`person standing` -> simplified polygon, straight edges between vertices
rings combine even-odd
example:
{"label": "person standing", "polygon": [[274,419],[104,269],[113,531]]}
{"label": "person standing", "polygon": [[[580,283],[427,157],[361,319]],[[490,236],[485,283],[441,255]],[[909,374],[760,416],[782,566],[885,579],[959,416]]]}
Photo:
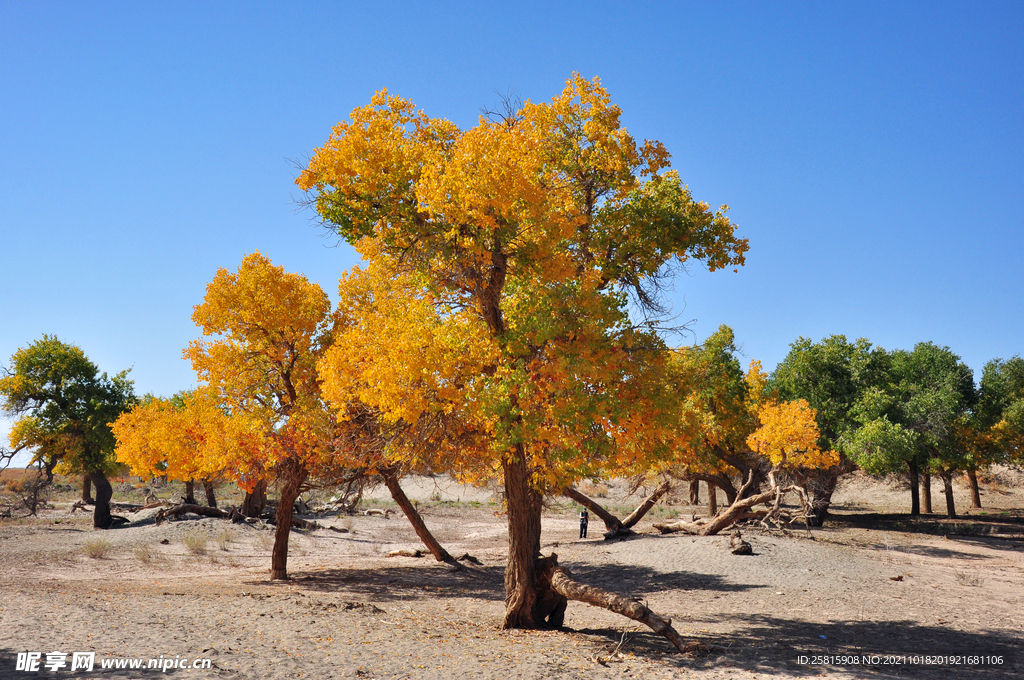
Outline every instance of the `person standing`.
{"label": "person standing", "polygon": [[589,522],[589,515],[586,509],[583,509],[579,515],[580,521],[580,538],[582,539],[587,537],[587,530]]}

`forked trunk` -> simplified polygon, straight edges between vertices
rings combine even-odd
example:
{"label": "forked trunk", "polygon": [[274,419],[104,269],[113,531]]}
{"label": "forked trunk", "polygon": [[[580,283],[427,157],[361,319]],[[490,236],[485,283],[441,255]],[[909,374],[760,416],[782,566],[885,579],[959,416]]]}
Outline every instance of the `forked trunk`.
{"label": "forked trunk", "polygon": [[509,549],[505,577],[505,613],[502,625],[504,629],[519,628],[539,628],[545,623],[537,618],[538,590],[536,571],[536,561],[540,555],[541,513],[541,496],[533,489],[525,448],[517,444],[513,457],[504,457],[502,461],[507,511]]}
{"label": "forked trunk", "polygon": [[275,519],[276,523],[275,540],[272,553],[271,580],[283,580],[288,578],[287,570],[288,548],[294,510],[294,504],[300,493],[301,485],[306,479],[306,470],[294,464],[285,474],[281,488],[280,496]]}
{"label": "forked trunk", "polygon": [[981,509],[980,489],[977,476],[977,470],[968,470],[966,473],[970,484],[972,504],[972,508],[977,509]]}
{"label": "forked trunk", "polygon": [[946,502],[947,512],[947,516],[950,520],[956,518],[956,514],[955,507],[952,484],[952,472],[948,472],[942,471],[940,475],[943,481],[944,491]]}
{"label": "forked trunk", "polygon": [[417,535],[437,561],[456,566],[461,566],[436,540],[426,526],[417,510],[401,488],[397,468],[387,470],[381,470],[381,474],[390,493],[412,525]]}
{"label": "forked trunk", "polygon": [[916,461],[908,461],[908,470],[910,481],[911,503],[911,517],[920,515],[919,479],[919,474]]}
{"label": "forked trunk", "polygon": [[214,486],[212,482],[208,480],[203,480],[202,484],[204,489],[208,506],[212,508],[217,508],[217,503],[214,490]]}
{"label": "forked trunk", "polygon": [[622,522],[599,504],[577,490],[573,487],[568,487],[563,492],[564,495],[587,509],[597,517],[603,521],[606,529],[605,538],[632,533],[629,529],[624,527]]}
{"label": "forked trunk", "polygon": [[83,477],[82,494],[81,499],[83,503],[91,505],[95,504],[95,500],[92,496],[92,482],[89,475],[84,475]]}
{"label": "forked trunk", "polygon": [[690,505],[698,505],[700,501],[699,491],[700,487],[700,480],[691,480],[689,483],[689,501]]}
{"label": "forked trunk", "polygon": [[922,512],[925,514],[930,514],[933,512],[932,508],[931,485],[931,474],[926,472],[921,475],[921,496]]}
{"label": "forked trunk", "polygon": [[241,507],[241,512],[245,517],[258,518],[266,506],[266,500],[267,484],[266,480],[260,480],[251,492],[246,492]]}
{"label": "forked trunk", "polygon": [[96,494],[94,510],[94,528],[107,529],[112,525],[112,518],[109,504],[112,497],[112,487],[104,474],[100,472],[94,472],[89,475]]}
{"label": "forked trunk", "polygon": [[631,530],[673,486],[669,481],[665,481],[630,514],[623,521],[617,518],[599,504],[572,487],[565,489],[564,495],[590,510],[604,522],[606,529],[605,540],[633,534]]}
{"label": "forked trunk", "polygon": [[185,498],[184,500],[185,504],[197,505],[194,494],[195,486],[194,480],[187,480],[185,483]]}

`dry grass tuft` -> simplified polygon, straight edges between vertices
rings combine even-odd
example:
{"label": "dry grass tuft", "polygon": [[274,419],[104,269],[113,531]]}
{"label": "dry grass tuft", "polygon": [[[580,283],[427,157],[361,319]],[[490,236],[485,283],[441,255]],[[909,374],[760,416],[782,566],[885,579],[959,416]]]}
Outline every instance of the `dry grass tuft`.
{"label": "dry grass tuft", "polygon": [[199,531],[194,531],[185,536],[184,542],[188,550],[194,555],[201,556],[206,554],[208,540],[208,536],[205,532]]}
{"label": "dry grass tuft", "polygon": [[86,556],[95,559],[105,559],[108,555],[113,547],[112,543],[105,539],[93,539],[85,543],[83,547],[83,551]]}

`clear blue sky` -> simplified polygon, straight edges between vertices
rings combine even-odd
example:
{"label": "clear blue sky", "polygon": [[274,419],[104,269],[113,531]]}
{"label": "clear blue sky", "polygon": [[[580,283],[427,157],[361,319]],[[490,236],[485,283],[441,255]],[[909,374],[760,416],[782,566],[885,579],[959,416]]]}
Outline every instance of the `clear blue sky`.
{"label": "clear blue sky", "polygon": [[723,323],[733,326],[747,356],[774,368],[794,339],[842,333],[896,349],[927,340],[949,346],[979,373],[986,360],[1024,353],[1024,144],[1024,4],[1018,2],[606,3],[386,3],[0,2],[0,362],[46,332],[79,345],[105,371],[131,368],[139,393],[169,394],[195,384],[180,350],[199,334],[189,318],[218,267],[234,268],[255,249],[335,292],[336,279],[356,258],[347,246],[336,247],[294,202],[296,166],[327,138],[330,128],[382,87],[412,99],[430,114],[468,126],[506,90],[539,101],[557,94],[572,71],[602,78],[634,136],[662,140],[697,199],[731,206],[730,215],[751,243],[748,265],[738,273],[695,270],[676,281],[675,308],[700,341]]}

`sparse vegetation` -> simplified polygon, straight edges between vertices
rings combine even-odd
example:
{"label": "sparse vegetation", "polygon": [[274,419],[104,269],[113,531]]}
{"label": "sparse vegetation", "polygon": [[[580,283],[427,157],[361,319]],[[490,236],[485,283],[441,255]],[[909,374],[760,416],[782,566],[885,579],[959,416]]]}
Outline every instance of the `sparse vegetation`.
{"label": "sparse vegetation", "polygon": [[136,547],[133,552],[136,558],[137,559],[144,564],[150,564],[154,558],[154,554],[151,546],[147,544],[143,544]]}
{"label": "sparse vegetation", "polygon": [[236,540],[237,537],[235,531],[231,528],[225,528],[217,535],[216,540],[222,550],[227,551],[232,543]]}
{"label": "sparse vegetation", "polygon": [[105,559],[111,551],[113,547],[112,543],[104,538],[90,540],[86,542],[83,547],[83,551],[86,556],[93,559]]}
{"label": "sparse vegetation", "polygon": [[203,531],[196,530],[185,536],[184,542],[188,550],[194,555],[201,556],[206,554],[208,539],[208,535]]}

